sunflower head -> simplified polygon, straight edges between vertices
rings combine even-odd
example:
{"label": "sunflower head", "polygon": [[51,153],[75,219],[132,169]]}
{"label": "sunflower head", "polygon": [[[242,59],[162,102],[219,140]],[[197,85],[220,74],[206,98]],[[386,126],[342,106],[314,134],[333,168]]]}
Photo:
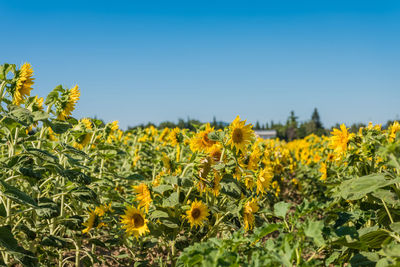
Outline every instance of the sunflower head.
{"label": "sunflower head", "polygon": [[394,141],[396,137],[397,132],[400,132],[400,125],[398,121],[396,121],[390,126],[389,131],[389,140],[390,142],[394,142]]}
{"label": "sunflower head", "polygon": [[61,120],[65,120],[71,116],[72,112],[75,108],[75,105],[79,99],[80,95],[80,91],[79,90],[78,85],[77,85],[72,88],[64,91],[62,94],[62,100],[58,109],[58,115],[57,119]]}
{"label": "sunflower head", "polygon": [[261,193],[259,192],[263,193],[270,188],[272,180],[274,176],[274,173],[272,168],[271,167],[267,167],[263,169],[260,170],[257,181],[257,194]]}
{"label": "sunflower head", "polygon": [[258,205],[257,204],[257,199],[254,198],[246,202],[244,206],[244,211],[243,215],[245,228],[247,230],[252,229],[254,226],[255,217],[254,217],[253,213],[256,213],[259,209]]}
{"label": "sunflower head", "polygon": [[330,139],[330,143],[329,145],[336,153],[341,154],[345,153],[347,150],[348,143],[354,135],[349,133],[345,125],[343,123],[340,127],[340,130],[339,130],[335,128],[331,133],[332,135]]}
{"label": "sunflower head", "polygon": [[121,216],[121,223],[123,224],[122,228],[124,228],[128,236],[134,235],[137,239],[138,238],[143,235],[147,232],[149,232],[149,230],[147,224],[148,220],[145,219],[145,215],[144,214],[141,210],[131,206],[132,207],[127,207],[125,214]]}
{"label": "sunflower head", "polygon": [[144,207],[147,213],[150,205],[150,204],[152,201],[151,197],[150,192],[146,184],[142,183],[136,186],[133,186],[133,188],[136,194],[136,200],[139,201],[139,207]]}
{"label": "sunflower head", "polygon": [[193,226],[202,226],[207,219],[209,215],[208,209],[207,206],[200,201],[196,200],[192,202],[191,207],[187,212],[186,210],[186,218],[190,224],[192,229]]}
{"label": "sunflower head", "polygon": [[31,65],[28,63],[24,63],[21,67],[19,71],[17,73],[17,80],[15,89],[13,93],[13,104],[18,105],[22,104],[29,95],[30,97],[30,91],[31,93],[34,78],[32,78],[33,74],[33,70]]}
{"label": "sunflower head", "polygon": [[206,152],[217,142],[212,140],[208,139],[208,134],[213,131],[214,131],[214,127],[211,127],[209,123],[205,124],[205,129],[197,133],[190,141],[190,147],[194,152],[198,151],[202,152]]}
{"label": "sunflower head", "polygon": [[229,144],[233,147],[235,147],[237,151],[242,151],[243,153],[246,149],[248,144],[250,143],[254,136],[254,133],[252,129],[252,125],[250,124],[246,125],[246,120],[242,121],[241,121],[239,116],[237,116],[235,120],[231,123],[229,127],[230,133],[230,137],[228,141],[228,145]]}

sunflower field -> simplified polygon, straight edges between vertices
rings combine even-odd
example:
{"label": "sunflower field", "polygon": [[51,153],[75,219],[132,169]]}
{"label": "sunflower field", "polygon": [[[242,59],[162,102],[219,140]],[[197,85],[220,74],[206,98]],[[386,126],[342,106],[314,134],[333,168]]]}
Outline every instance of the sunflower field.
{"label": "sunflower field", "polygon": [[87,118],[78,120],[71,116],[80,97],[78,85],[68,89],[59,85],[44,98],[30,95],[34,86],[33,69],[28,62],[19,67],[8,63],[0,67],[0,266],[400,266],[400,123],[394,122],[387,130],[371,124],[355,133],[349,133],[345,125],[333,130],[330,136],[311,135],[305,138],[287,142],[276,139],[261,139],[254,134],[252,126],[238,116],[224,130],[216,130],[208,124],[197,125],[195,131],[165,128],[161,130],[152,127],[121,131],[117,121],[106,124],[97,119]]}

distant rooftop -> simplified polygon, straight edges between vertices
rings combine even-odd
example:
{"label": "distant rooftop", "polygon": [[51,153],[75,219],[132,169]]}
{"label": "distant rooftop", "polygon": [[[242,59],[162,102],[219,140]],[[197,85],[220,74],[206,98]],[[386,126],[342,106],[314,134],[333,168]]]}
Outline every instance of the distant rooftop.
{"label": "distant rooftop", "polygon": [[256,135],[257,136],[264,139],[271,139],[276,137],[277,135],[277,131],[275,130],[256,130],[254,131]]}

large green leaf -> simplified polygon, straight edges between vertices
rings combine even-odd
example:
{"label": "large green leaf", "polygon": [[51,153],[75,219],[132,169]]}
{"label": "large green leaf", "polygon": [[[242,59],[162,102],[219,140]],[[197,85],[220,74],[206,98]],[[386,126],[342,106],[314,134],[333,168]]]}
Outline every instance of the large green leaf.
{"label": "large green leaf", "polygon": [[292,204],[281,201],[283,202],[279,202],[274,205],[274,212],[275,216],[282,218],[285,218],[288,211],[289,211],[291,205]]}
{"label": "large green leaf", "polygon": [[373,174],[368,176],[358,177],[345,181],[341,184],[339,189],[341,197],[347,200],[355,200],[359,199],[376,190],[387,186],[393,184],[400,182],[400,178],[392,179],[390,180],[386,179],[384,175],[380,174]]}
{"label": "large green leaf", "polygon": [[310,221],[307,225],[305,229],[304,228],[304,233],[309,237],[313,239],[315,243],[319,246],[323,246],[325,243],[325,241],[322,235],[322,230],[324,226],[324,222],[322,221]]}
{"label": "large green leaf", "polygon": [[25,193],[21,191],[17,188],[8,184],[4,181],[0,180],[2,194],[16,202],[20,204],[26,204],[33,207],[37,207],[37,204],[35,200]]}

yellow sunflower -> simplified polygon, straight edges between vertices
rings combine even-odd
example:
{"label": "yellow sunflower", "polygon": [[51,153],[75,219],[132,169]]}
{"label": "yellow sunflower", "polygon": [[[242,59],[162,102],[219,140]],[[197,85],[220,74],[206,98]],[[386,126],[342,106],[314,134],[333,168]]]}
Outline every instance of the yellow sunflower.
{"label": "yellow sunflower", "polygon": [[251,200],[246,202],[244,206],[244,213],[243,215],[245,227],[246,230],[252,229],[254,226],[255,217],[254,217],[253,213],[256,213],[259,209],[259,208],[257,204],[257,199],[252,198],[254,199]]}
{"label": "yellow sunflower", "polygon": [[327,167],[325,163],[323,162],[322,161],[321,166],[319,170],[321,172],[322,176],[321,175],[320,180],[325,181],[327,178]]}
{"label": "yellow sunflower", "polygon": [[192,202],[190,210],[186,211],[186,218],[190,224],[192,229],[193,226],[202,226],[207,219],[209,215],[208,209],[207,206],[200,201],[196,200]]}
{"label": "yellow sunflower", "polygon": [[71,89],[67,90],[66,92],[68,96],[67,97],[67,102],[65,103],[63,103],[61,110],[59,113],[57,118],[60,120],[64,120],[71,116],[72,112],[75,108],[75,105],[79,99],[80,95],[80,92],[77,85]]}
{"label": "yellow sunflower", "polygon": [[219,162],[221,158],[222,152],[222,150],[221,145],[217,144],[214,144],[210,149],[209,147],[208,153],[209,157],[212,161],[214,163]]}
{"label": "yellow sunflower", "polygon": [[150,192],[146,184],[142,183],[136,186],[133,186],[134,191],[135,189],[136,196],[136,200],[139,201],[139,207],[143,207],[145,208],[147,214],[150,204],[152,201],[151,197]]}
{"label": "yellow sunflower", "polygon": [[202,152],[207,152],[216,142],[209,139],[208,136],[209,133],[214,131],[214,127],[211,127],[209,123],[207,123],[205,128],[204,130],[199,132],[191,139],[190,143],[190,147],[193,152],[199,151]]}
{"label": "yellow sunflower", "polygon": [[28,63],[24,63],[18,73],[18,78],[13,96],[13,102],[15,105],[19,105],[23,103],[27,96],[30,96],[30,92],[32,89],[33,82],[34,78],[32,78],[33,74],[33,70],[31,65]]}
{"label": "yellow sunflower", "polygon": [[263,193],[267,190],[269,190],[274,174],[273,170],[271,167],[267,167],[263,169],[259,172],[259,173],[257,181],[257,194],[261,193],[259,192]]}
{"label": "yellow sunflower", "polygon": [[121,227],[124,228],[126,232],[129,236],[134,235],[137,239],[138,237],[143,235],[147,232],[149,232],[149,230],[147,224],[148,220],[145,219],[145,216],[141,210],[131,206],[132,207],[127,207],[127,211],[126,209],[125,213],[126,214],[121,216],[121,223],[125,225]]}
{"label": "yellow sunflower", "polygon": [[96,228],[98,229],[99,228],[105,225],[104,223],[100,222],[100,216],[98,211],[97,208],[95,210],[91,210],[89,214],[89,220],[82,224],[87,227],[81,232],[84,233],[84,234],[90,231],[91,229]]}
{"label": "yellow sunflower", "polygon": [[390,126],[389,130],[390,132],[389,137],[389,141],[392,142],[395,140],[397,132],[400,132],[400,125],[398,121],[396,121]]}
{"label": "yellow sunflower", "polygon": [[230,137],[228,141],[228,145],[230,144],[231,146],[236,148],[237,151],[241,150],[243,153],[246,149],[246,147],[251,141],[254,136],[254,133],[252,129],[252,125],[251,124],[245,125],[247,120],[241,121],[239,116],[237,116],[235,120],[231,123],[229,127],[230,131]]}
{"label": "yellow sunflower", "polygon": [[343,123],[340,127],[340,130],[336,129],[336,128],[331,132],[332,136],[330,138],[330,142],[329,146],[338,154],[342,154],[347,151],[347,147],[350,140],[354,135],[355,134],[349,134],[347,129],[345,125]]}
{"label": "yellow sunflower", "polygon": [[172,146],[174,146],[178,145],[181,141],[181,133],[180,129],[176,127],[169,132],[168,137],[169,144]]}

